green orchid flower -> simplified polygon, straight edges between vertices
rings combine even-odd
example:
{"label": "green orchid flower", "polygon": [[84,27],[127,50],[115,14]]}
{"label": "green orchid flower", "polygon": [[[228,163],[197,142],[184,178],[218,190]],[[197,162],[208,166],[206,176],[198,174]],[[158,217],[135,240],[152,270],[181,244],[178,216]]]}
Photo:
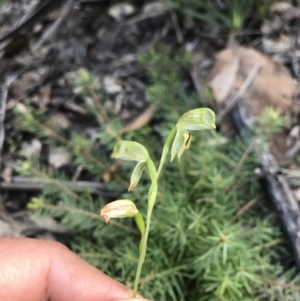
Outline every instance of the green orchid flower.
{"label": "green orchid flower", "polygon": [[123,200],[117,200],[110,203],[109,203],[103,207],[100,214],[104,219],[106,223],[108,222],[110,218],[117,218],[134,217],[138,212],[138,210],[135,205],[131,200],[125,199],[121,199]]}
{"label": "green orchid flower", "polygon": [[216,129],[215,122],[215,115],[213,111],[207,108],[200,108],[191,110],[184,114],[178,121],[176,125],[176,134],[172,145],[171,154],[171,163],[177,154],[178,160],[180,162],[180,158],[184,151],[190,147],[191,139],[192,137],[190,131],[196,131],[210,129]]}
{"label": "green orchid flower", "polygon": [[145,224],[142,216],[136,206],[131,200],[127,199],[120,199],[122,200],[117,200],[110,203],[104,206],[100,212],[100,216],[104,218],[105,222],[108,223],[109,219],[114,218],[123,218],[132,217],[134,218],[142,236],[144,235],[145,231]]}
{"label": "green orchid flower", "polygon": [[115,146],[113,151],[112,158],[120,159],[126,161],[136,161],[138,162],[133,171],[130,181],[130,185],[127,191],[133,191],[136,186],[137,186],[139,181],[141,177],[145,166],[149,161],[150,158],[147,150],[142,144],[132,141],[127,141],[123,140],[118,142]]}

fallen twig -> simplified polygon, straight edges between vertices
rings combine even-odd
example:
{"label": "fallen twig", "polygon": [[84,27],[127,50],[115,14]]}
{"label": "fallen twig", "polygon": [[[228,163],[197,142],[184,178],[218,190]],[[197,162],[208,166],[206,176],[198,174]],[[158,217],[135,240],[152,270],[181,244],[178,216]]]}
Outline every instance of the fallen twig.
{"label": "fallen twig", "polygon": [[[36,178],[12,177],[11,182],[4,182],[0,183],[0,188],[5,190],[26,191],[40,191],[48,187],[52,183],[46,179]],[[98,194],[105,197],[112,198],[117,198],[117,193],[110,191],[104,184],[99,182],[77,181],[67,181],[63,183],[70,189],[77,191],[81,191],[88,190],[92,193]]]}
{"label": "fallen twig", "polygon": [[195,86],[196,89],[199,95],[202,95],[203,91],[204,81],[205,80],[201,81],[200,80],[200,79],[197,74],[196,68],[194,66],[191,70],[191,77]]}
{"label": "fallen twig", "polygon": [[2,151],[5,134],[4,125],[4,121],[5,117],[6,107],[8,92],[10,86],[13,82],[16,79],[17,75],[10,75],[12,76],[7,76],[1,86],[0,95],[0,164],[1,166],[2,156]]}
{"label": "fallen twig", "polygon": [[171,9],[170,8],[170,13],[172,20],[176,35],[177,41],[180,44],[182,44],[184,40],[183,37],[182,31],[181,31],[177,16],[175,12]]}
{"label": "fallen twig", "polygon": [[135,119],[130,123],[123,127],[121,133],[123,134],[128,132],[137,130],[148,124],[151,120],[153,118],[154,114],[155,111],[154,106],[150,106]]}
{"label": "fallen twig", "polygon": [[33,49],[34,51],[38,49],[45,41],[50,39],[55,33],[59,28],[62,23],[66,18],[70,12],[72,8],[75,1],[76,0],[69,0],[63,7],[61,11],[60,15],[50,27],[46,30],[42,36],[38,41],[33,47]]}
{"label": "fallen twig", "polygon": [[43,0],[34,8],[33,12],[29,14],[27,18],[20,24],[15,28],[0,39],[0,43],[1,43],[9,39],[17,37],[20,33],[22,31],[32,26],[40,20],[46,14],[50,12],[61,5],[65,0]]}

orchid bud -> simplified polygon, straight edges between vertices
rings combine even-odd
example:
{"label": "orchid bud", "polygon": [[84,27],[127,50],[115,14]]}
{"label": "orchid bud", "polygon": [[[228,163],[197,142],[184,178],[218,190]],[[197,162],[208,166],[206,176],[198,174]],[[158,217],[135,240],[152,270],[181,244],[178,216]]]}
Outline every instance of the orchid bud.
{"label": "orchid bud", "polygon": [[104,218],[106,223],[108,222],[110,218],[120,218],[133,217],[138,214],[138,210],[135,205],[131,200],[123,199],[121,200],[117,200],[110,203],[109,203],[103,207],[100,213],[101,217],[103,217]]}
{"label": "orchid bud", "polygon": [[181,154],[183,154],[184,150],[189,148],[191,141],[191,135],[188,131],[195,131],[209,129],[216,129],[215,122],[215,115],[213,111],[209,109],[205,108],[199,108],[197,109],[191,110],[181,116],[176,125],[177,132],[172,145],[171,154],[171,160],[172,162],[177,153],[178,161],[180,161]]}

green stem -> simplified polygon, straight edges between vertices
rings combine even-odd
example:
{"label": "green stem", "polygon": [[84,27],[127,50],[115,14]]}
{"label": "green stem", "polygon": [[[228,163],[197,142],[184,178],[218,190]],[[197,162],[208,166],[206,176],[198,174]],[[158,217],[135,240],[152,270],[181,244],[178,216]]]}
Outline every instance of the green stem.
{"label": "green stem", "polygon": [[145,224],[142,216],[139,211],[134,217],[135,220],[139,230],[142,236],[142,238],[145,232]]}
{"label": "green stem", "polygon": [[157,191],[158,186],[157,185],[157,175],[154,163],[150,158],[147,163],[147,164],[152,182],[152,183],[149,190],[148,197],[148,206],[146,222],[146,228],[144,234],[142,234],[142,236],[140,244],[140,251],[138,263],[135,280],[134,284],[134,288],[133,297],[135,298],[137,294],[138,285],[140,280],[141,272],[143,264],[145,260],[147,247],[147,244],[150,228],[151,217],[155,202],[156,201]]}
{"label": "green stem", "polygon": [[[144,263],[146,255],[147,243],[149,231],[150,227],[148,226],[149,222],[148,218],[149,214],[147,214],[146,226],[146,230],[144,234],[141,239],[140,246],[140,251],[138,263],[135,280],[134,284],[133,297],[135,298],[137,294],[138,286],[140,279],[143,263]],[[151,212],[150,214],[150,219],[151,217]]]}
{"label": "green stem", "polygon": [[169,134],[164,145],[160,162],[159,167],[157,173],[154,163],[150,158],[147,162],[147,165],[152,183],[149,190],[148,197],[148,206],[146,222],[146,227],[145,232],[142,236],[140,244],[140,251],[138,263],[135,280],[134,285],[133,297],[135,298],[137,294],[138,285],[140,280],[141,272],[143,264],[145,260],[147,247],[147,243],[150,229],[151,218],[154,206],[156,201],[158,186],[158,179],[161,172],[164,164],[171,144],[176,134],[177,130],[175,126]]}

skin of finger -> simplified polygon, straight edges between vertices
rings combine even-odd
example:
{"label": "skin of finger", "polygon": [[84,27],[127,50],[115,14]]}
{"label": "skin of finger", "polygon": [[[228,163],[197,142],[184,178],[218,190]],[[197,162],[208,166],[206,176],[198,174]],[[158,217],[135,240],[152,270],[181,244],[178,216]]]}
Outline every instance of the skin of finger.
{"label": "skin of finger", "polygon": [[25,301],[29,300],[38,301],[44,301],[47,288],[47,279],[49,268],[49,255],[48,251],[52,248],[51,244],[46,243],[46,244],[41,241],[33,242],[30,240],[19,238],[12,239],[8,238],[0,238],[0,300],[7,301],[14,300],[19,301]]}
{"label": "skin of finger", "polygon": [[[76,301],[115,301],[132,297],[132,291],[125,286],[107,276],[94,267],[90,265],[73,253],[68,251],[63,253],[58,260],[52,261],[49,275],[49,293],[51,301],[67,301],[71,300]],[[60,284],[64,282],[64,287]],[[64,266],[68,268],[61,269]]]}
{"label": "skin of finger", "polygon": [[130,298],[133,292],[120,283],[112,279],[84,261],[61,244],[55,242],[22,238],[0,238],[0,301],[67,301],[113,301]]}

